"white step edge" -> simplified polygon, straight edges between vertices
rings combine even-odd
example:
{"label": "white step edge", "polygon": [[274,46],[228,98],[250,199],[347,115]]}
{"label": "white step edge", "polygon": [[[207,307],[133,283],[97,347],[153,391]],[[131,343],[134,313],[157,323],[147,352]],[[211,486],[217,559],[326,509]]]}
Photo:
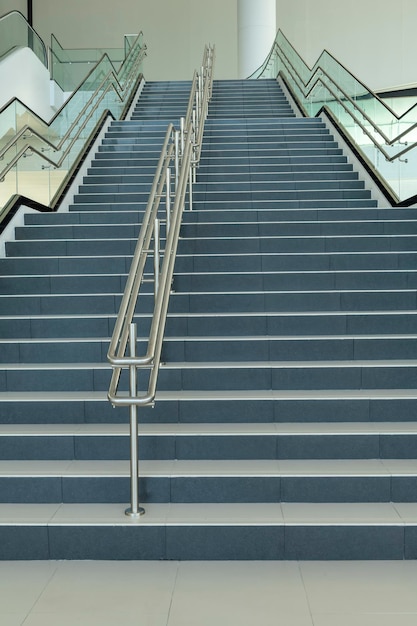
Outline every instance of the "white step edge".
{"label": "white step edge", "polygon": [[[271,478],[295,477],[302,478],[380,478],[417,477],[417,459],[378,459],[290,460],[140,460],[139,465],[140,475],[144,477],[171,478],[240,478],[244,477]],[[10,460],[12,461],[0,461],[0,478],[21,477],[33,478],[68,477],[81,479],[94,477],[101,478],[130,476],[130,462],[126,460],[72,460],[54,461],[50,460],[38,461]]]}
{"label": "white step edge", "polygon": [[330,504],[291,503],[185,504],[175,503],[159,504],[153,503],[145,504],[145,515],[135,518],[126,516],[124,512],[129,504],[68,504],[0,504],[0,526],[127,526],[298,526],[395,526],[404,527],[417,525],[417,505],[413,503],[368,503]]}
{"label": "white step edge", "polygon": [[[223,437],[234,436],[325,436],[357,436],[368,435],[372,436],[387,435],[417,435],[417,422],[356,422],[278,423],[274,422],[262,423],[144,423],[139,423],[138,428],[140,436],[147,437],[153,436],[206,437],[219,436]],[[0,424],[0,437],[68,437],[72,436],[95,437],[124,437],[129,436],[129,423],[123,424],[94,423],[56,424]]]}

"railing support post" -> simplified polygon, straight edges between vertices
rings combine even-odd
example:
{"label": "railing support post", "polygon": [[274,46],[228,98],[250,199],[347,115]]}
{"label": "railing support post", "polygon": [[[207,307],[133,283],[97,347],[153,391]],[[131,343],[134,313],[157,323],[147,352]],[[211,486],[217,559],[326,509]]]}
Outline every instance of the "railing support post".
{"label": "railing support post", "polygon": [[171,169],[167,167],[166,172],[166,237],[167,239],[170,228],[171,210]]}
{"label": "railing support post", "polygon": [[194,167],[190,166],[189,173],[189,210],[192,211],[193,207],[193,188],[192,190],[193,182],[193,168]]}
{"label": "railing support post", "polygon": [[185,118],[181,116],[180,121],[180,136],[181,134],[180,141],[180,148],[181,160],[182,158],[184,153],[185,143],[185,139],[184,135],[185,131]]}
{"label": "railing support post", "polygon": [[179,131],[175,131],[175,189],[176,191],[178,187],[179,173],[179,142],[180,144],[179,139],[180,134]]}
{"label": "railing support post", "polygon": [[[125,510],[125,514],[131,517],[138,517],[145,513],[145,509],[139,506],[139,483],[138,460],[138,431],[137,408],[136,404],[130,404],[130,462],[131,494],[131,507]],[[131,397],[135,397],[137,393],[137,375],[136,364],[131,364],[130,369],[129,383]],[[136,357],[136,325],[131,323],[129,336],[130,340],[130,357]]]}
{"label": "railing support post", "polygon": [[154,297],[156,301],[159,286],[160,268],[160,223],[159,219],[155,219],[154,232]]}

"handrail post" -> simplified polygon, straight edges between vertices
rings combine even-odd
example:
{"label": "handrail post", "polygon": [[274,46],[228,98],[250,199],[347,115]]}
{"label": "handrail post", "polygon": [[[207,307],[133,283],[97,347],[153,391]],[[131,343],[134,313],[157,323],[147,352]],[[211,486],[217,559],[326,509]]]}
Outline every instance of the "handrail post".
{"label": "handrail post", "polygon": [[192,188],[193,182],[193,168],[191,164],[189,171],[189,210],[192,211],[193,209],[193,192]]}
{"label": "handrail post", "polygon": [[181,150],[180,151],[181,159],[184,153],[184,135],[185,119],[186,118],[182,117],[180,119],[180,133],[181,137],[180,146]]}
{"label": "handrail post", "polygon": [[171,169],[168,167],[166,170],[166,236],[167,238],[170,227],[171,211]]}
{"label": "handrail post", "polygon": [[156,301],[156,299],[159,287],[160,263],[160,222],[158,218],[155,219],[154,234],[154,297]]}
{"label": "handrail post", "polygon": [[175,189],[176,191],[178,187],[179,173],[179,137],[180,133],[177,129],[175,132],[174,138],[175,148]]}
{"label": "handrail post", "polygon": [[[139,484],[138,461],[138,430],[137,407],[133,402],[130,406],[130,467],[131,507],[125,510],[125,515],[132,517],[139,517],[145,513],[145,509],[139,506]],[[135,364],[131,364],[129,370],[129,381],[130,395],[132,398],[137,396],[137,372]],[[129,331],[130,345],[130,357],[136,357],[136,324],[131,323]]]}

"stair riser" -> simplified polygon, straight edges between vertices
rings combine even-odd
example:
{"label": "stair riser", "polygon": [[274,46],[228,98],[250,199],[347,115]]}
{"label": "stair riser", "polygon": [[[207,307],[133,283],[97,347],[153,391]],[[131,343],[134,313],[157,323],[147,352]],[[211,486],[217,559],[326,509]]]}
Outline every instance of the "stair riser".
{"label": "stair riser", "polygon": [[[415,291],[397,292],[340,292],[332,293],[295,293],[224,294],[220,293],[210,294],[201,293],[191,294],[176,294],[171,300],[170,309],[171,313],[224,313],[257,312],[330,311],[351,311],[394,310],[415,311],[417,304]],[[82,295],[70,296],[54,294],[42,296],[9,296],[0,303],[3,315],[17,314],[22,315],[87,314],[110,314],[118,312],[121,294],[95,295],[96,296]],[[153,307],[153,297],[145,292],[138,304],[138,312],[149,313]]]}
{"label": "stair riser", "polygon": [[[417,435],[380,435],[376,434],[340,435],[255,435],[249,436],[203,436],[191,435],[186,437],[157,435],[153,436],[140,436],[138,442],[141,460],[277,460],[392,459],[417,459]],[[0,437],[0,452],[2,460],[75,460],[79,461],[92,460],[130,460],[130,442],[128,436],[40,436],[31,437],[23,436],[14,436]]]}
{"label": "stair riser", "polygon": [[[312,290],[321,291],[343,290],[412,289],[417,289],[417,272],[374,272],[370,271],[350,272],[345,271],[340,273],[330,272],[299,272],[280,273],[238,274],[201,274],[177,275],[174,279],[174,288],[177,292],[186,291],[218,292],[237,291],[262,291],[267,292],[283,290],[288,291]],[[84,287],[80,286],[80,290]]]}
{"label": "stair riser", "polygon": [[[71,318],[47,317],[33,318],[25,317],[14,319],[12,318],[0,319],[0,337],[6,339],[17,338],[53,338],[60,337],[73,338],[110,337],[114,326],[115,316],[110,316],[79,317]],[[140,328],[144,329],[143,321]]]}
{"label": "stair riser", "polygon": [[180,242],[179,249],[180,254],[197,254],[266,253],[309,253],[320,252],[324,253],[335,252],[384,252],[394,251],[398,252],[415,251],[417,242],[415,235],[391,236],[385,235],[375,236],[337,237],[323,236],[299,238],[295,237],[270,237],[266,235],[262,238],[226,238],[200,239],[196,240],[183,238]]}
{"label": "stair riser", "polygon": [[355,270],[397,270],[416,267],[417,253],[402,253],[389,252],[371,254],[361,253],[345,254],[341,253],[329,254],[276,254],[262,255],[254,254],[240,255],[210,255],[178,256],[175,267],[177,273],[196,272],[228,272],[239,271],[243,272],[300,271],[323,271],[336,270],[340,271]]}
{"label": "stair riser", "polygon": [[[170,340],[168,336],[165,342],[161,358],[168,362],[177,361],[215,362],[224,360],[239,361],[321,361],[391,359],[413,359],[417,353],[417,339],[406,338],[402,339],[314,339],[298,340],[238,339],[229,342],[225,337],[216,341],[198,340]],[[1,343],[0,363],[87,363],[102,362],[106,361],[110,337],[102,341],[66,342],[61,344],[57,339],[54,343],[18,342]],[[143,354],[146,350],[144,342],[138,342],[138,353]]]}
{"label": "stair riser", "polygon": [[[153,409],[147,407],[141,410],[139,416],[141,423],[176,423],[177,421],[187,423],[270,423],[308,423],[379,422],[390,422],[395,421],[414,422],[417,408],[417,398],[396,398],[386,394],[380,397],[368,399],[366,395],[361,399],[329,398],[301,399],[299,393],[295,393],[293,399],[281,400],[266,399],[216,400],[167,400],[159,399]],[[44,401],[40,400],[29,402],[11,401],[0,404],[0,424],[77,424],[82,423],[129,424],[129,416],[127,408],[113,408],[104,395],[101,401]]]}
{"label": "stair riser", "polygon": [[[414,310],[408,313],[353,315],[344,314],[328,315],[323,313],[312,315],[293,314],[269,315],[209,315],[193,316],[188,319],[184,316],[168,316],[166,331],[166,337],[191,336],[220,336],[225,337],[264,336],[308,336],[311,343],[313,336],[332,335],[346,336],[348,342],[351,335],[415,334],[417,326],[417,315]],[[114,326],[116,314],[111,315],[95,315],[91,317],[40,317],[0,318],[0,337],[7,339],[66,337],[70,338],[85,337],[110,337]],[[142,315],[135,319],[141,335],[148,332],[151,317]],[[385,341],[390,346],[390,339]]]}
{"label": "stair riser", "polygon": [[[276,254],[277,252],[290,254],[317,253],[350,253],[409,252],[411,255],[415,253],[416,235],[404,235],[393,237],[386,235],[352,236],[330,236],[294,237],[288,236],[272,237],[265,234],[262,238],[252,237],[220,237],[193,239],[184,237],[179,241],[178,255],[239,254]],[[7,242],[6,246],[7,254],[14,257],[19,256],[85,256],[132,255],[136,244],[136,239],[131,238],[121,239],[81,239],[67,240],[61,227],[56,230],[61,233],[61,240],[55,239],[45,244],[45,239]],[[80,227],[78,234],[85,230],[90,227]],[[128,231],[135,229],[128,226],[122,228]],[[265,224],[265,233],[268,230]]]}
{"label": "stair riser", "polygon": [[237,524],[223,525],[180,525],[156,526],[139,524],[95,527],[86,525],[77,526],[67,524],[3,527],[4,542],[0,549],[0,559],[49,560],[87,559],[92,560],[200,560],[348,560],[415,559],[417,554],[417,534],[414,527],[405,527],[398,525],[371,526],[367,525],[331,525],[318,523],[311,525],[296,524],[258,525],[246,525],[240,520]]}
{"label": "stair riser", "polygon": [[[299,236],[300,240],[295,242],[291,239],[293,253],[295,248],[301,248],[315,244],[323,249],[335,247],[340,241],[348,251],[350,242],[353,251],[362,243],[361,248],[365,252],[372,252],[373,244],[382,243],[389,251],[392,240],[394,250],[400,248],[399,244],[403,243],[403,249],[408,249],[406,244],[415,243],[413,238],[417,237],[417,222],[391,223],[386,224],[370,223],[363,224],[359,223],[333,224],[320,223],[300,224],[291,224],[266,222],[257,224],[253,223],[239,225],[226,223],[212,224],[183,224],[181,232],[182,239],[199,238],[217,238],[227,239],[239,243],[239,239],[252,239],[252,244],[261,246],[264,241],[259,242],[259,237],[269,240],[276,237],[276,251],[282,251],[282,243],[286,243],[286,237],[294,238]],[[66,224],[46,227],[39,225],[16,227],[16,241],[45,240],[49,236],[52,240],[63,239],[131,239],[139,237],[140,223],[110,224]],[[161,236],[165,237],[165,225],[161,224]],[[242,246],[248,241],[242,241]],[[136,220],[141,219],[136,215]]]}
{"label": "stair riser", "polygon": [[[287,366],[276,368],[265,366],[253,368],[248,365],[239,367],[221,367],[189,369],[165,367],[160,370],[158,381],[159,389],[172,391],[200,389],[217,391],[240,390],[302,390],[389,389],[415,389],[417,366],[413,365],[395,366],[354,365],[350,366],[335,365],[331,366],[312,366],[305,364],[303,368]],[[75,389],[80,392],[85,391],[108,391],[110,379],[110,370],[91,367],[83,369],[73,369],[45,370],[33,369],[28,364],[25,368],[13,369],[0,373],[0,390],[9,392],[22,391],[69,391]],[[139,372],[138,383],[139,389],[147,389],[149,376]],[[122,375],[119,388],[125,391],[128,387],[127,377]]]}
{"label": "stair riser", "polygon": [[[329,180],[311,180],[306,182],[266,181],[260,177],[259,183],[255,181],[247,182],[229,180],[222,183],[218,182],[207,183],[201,182],[197,183],[193,189],[195,195],[201,199],[206,194],[207,198],[216,197],[217,194],[224,194],[233,193],[242,194],[243,199],[248,192],[252,192],[253,196],[256,197],[265,192],[276,193],[278,198],[280,192],[287,190],[294,192],[306,190],[313,192],[316,190],[322,190],[328,192],[331,190],[363,190],[364,186],[364,182],[353,180],[342,181],[338,180],[333,181]],[[123,195],[127,193],[149,193],[151,185],[142,183],[142,181],[136,181],[136,183],[116,184],[112,184],[108,181],[102,181],[96,184],[90,182],[79,187],[80,194],[110,194],[119,193]]]}
{"label": "stair riser", "polygon": [[[417,272],[362,272],[357,273],[345,272],[300,273],[294,272],[285,273],[221,274],[182,274],[175,277],[173,283],[174,290],[178,292],[212,292],[219,293],[231,291],[240,292],[252,292],[263,291],[267,293],[277,291],[336,291],[345,290],[366,291],[370,289],[378,290],[415,290],[417,286]],[[123,293],[127,275],[91,275],[66,276],[39,276],[19,277],[19,281],[13,277],[0,279],[0,294],[66,294],[71,293],[84,294]],[[154,292],[153,281],[142,285],[142,293]]]}
{"label": "stair riser", "polygon": [[[226,502],[230,503],[329,502],[413,502],[412,490],[416,488],[417,480],[416,476],[404,477],[376,476],[372,477],[353,476],[293,477],[227,477],[218,476],[214,477],[142,477],[139,482],[142,503],[219,503]],[[42,477],[0,477],[0,502],[29,503],[126,503],[130,500],[129,476],[94,477],[60,476],[46,478]]]}

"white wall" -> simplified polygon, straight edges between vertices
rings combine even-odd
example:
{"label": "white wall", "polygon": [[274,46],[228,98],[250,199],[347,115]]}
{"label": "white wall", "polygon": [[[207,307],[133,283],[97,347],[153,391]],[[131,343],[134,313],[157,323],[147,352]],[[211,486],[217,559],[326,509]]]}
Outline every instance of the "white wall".
{"label": "white wall", "polygon": [[20,11],[27,18],[27,0],[0,0],[0,17],[9,12],[15,10]]}
{"label": "white wall", "polygon": [[[149,49],[149,54],[144,66],[146,79],[153,80],[168,78],[189,78],[201,58],[203,47],[206,42],[215,43],[217,51],[216,78],[236,78],[238,73],[237,54],[237,0],[118,0],[42,0],[33,0],[34,27],[46,44],[50,44],[50,34],[54,33],[64,47],[121,47],[124,34],[143,30]],[[374,90],[417,82],[417,69],[415,47],[417,16],[417,0],[313,0],[277,0],[277,25],[299,51],[309,65],[313,65],[324,48],[333,54],[349,69]],[[26,0],[0,0],[0,15],[16,8],[26,15]]]}
{"label": "white wall", "polygon": [[21,48],[7,56],[7,59],[0,63],[0,84],[2,88],[0,92],[0,109],[10,100],[15,97],[19,99],[34,111],[39,116],[46,121],[49,121],[55,112],[50,105],[50,78],[49,71],[32,51],[27,48]]}
{"label": "white wall", "polygon": [[143,31],[149,52],[144,67],[147,80],[178,79],[191,79],[193,72],[201,62],[205,43],[215,43],[217,56],[217,78],[235,77],[237,72],[237,41],[236,0],[121,0],[117,2],[105,0],[37,0],[33,3],[34,27],[48,46],[51,32],[65,48],[99,47],[122,47],[123,35]]}
{"label": "white wall", "polygon": [[277,0],[277,24],[310,67],[314,64],[324,47],[363,82],[374,90],[403,85],[417,82],[417,71],[415,43],[417,20],[417,4],[415,0],[352,0],[346,2],[336,0]]}

